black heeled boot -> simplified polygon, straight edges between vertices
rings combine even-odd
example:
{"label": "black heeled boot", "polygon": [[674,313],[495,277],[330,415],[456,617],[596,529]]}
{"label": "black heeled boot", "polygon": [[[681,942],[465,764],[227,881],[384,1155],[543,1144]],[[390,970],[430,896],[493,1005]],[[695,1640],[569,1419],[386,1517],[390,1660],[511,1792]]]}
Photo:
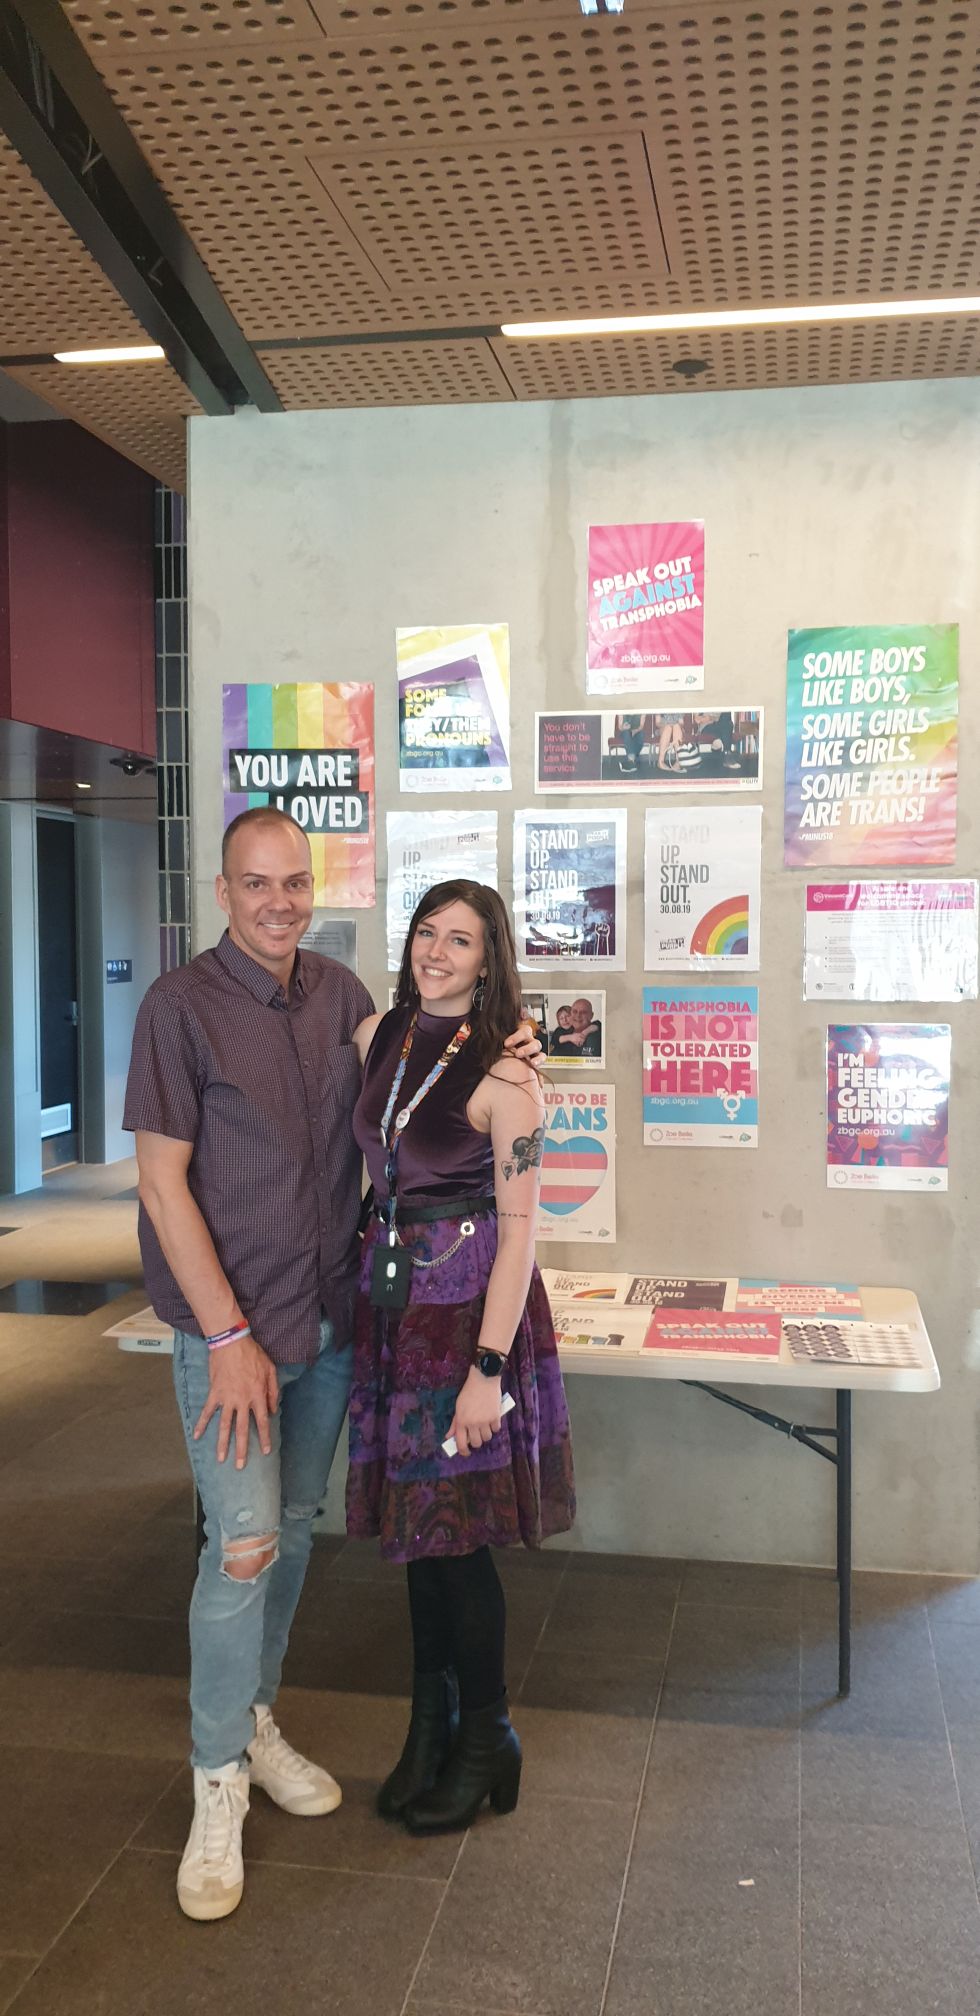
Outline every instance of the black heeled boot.
{"label": "black heeled boot", "polygon": [[413,1799],[402,1814],[412,1834],[462,1830],[469,1826],[487,1796],[494,1811],[503,1815],[514,1810],[518,1801],[522,1760],[520,1741],[509,1720],[506,1694],[491,1707],[476,1711],[461,1709],[457,1741],[449,1760],[430,1790]]}
{"label": "black heeled boot", "polygon": [[454,1675],[447,1671],[414,1674],[411,1719],[400,1761],[378,1791],[377,1812],[384,1818],[400,1818],[411,1799],[428,1792],[450,1755],[458,1723],[458,1693]]}

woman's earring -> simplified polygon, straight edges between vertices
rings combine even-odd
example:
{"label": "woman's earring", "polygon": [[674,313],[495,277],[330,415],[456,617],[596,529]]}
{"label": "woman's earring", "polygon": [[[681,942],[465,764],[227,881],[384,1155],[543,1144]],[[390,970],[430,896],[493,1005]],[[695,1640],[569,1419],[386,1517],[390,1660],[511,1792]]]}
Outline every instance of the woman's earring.
{"label": "woman's earring", "polygon": [[472,1007],[477,1012],[482,1009],[486,990],[486,976],[480,975],[475,986],[472,999]]}

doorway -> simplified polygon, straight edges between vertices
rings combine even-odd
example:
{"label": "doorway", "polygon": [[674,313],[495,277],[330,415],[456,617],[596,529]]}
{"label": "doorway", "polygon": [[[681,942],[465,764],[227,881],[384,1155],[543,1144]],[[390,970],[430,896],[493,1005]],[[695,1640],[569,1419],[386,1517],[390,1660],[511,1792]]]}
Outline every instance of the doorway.
{"label": "doorway", "polygon": [[79,1135],[79,1062],[75,841],[74,820],[39,812],[36,819],[42,1163],[44,1172],[77,1160]]}

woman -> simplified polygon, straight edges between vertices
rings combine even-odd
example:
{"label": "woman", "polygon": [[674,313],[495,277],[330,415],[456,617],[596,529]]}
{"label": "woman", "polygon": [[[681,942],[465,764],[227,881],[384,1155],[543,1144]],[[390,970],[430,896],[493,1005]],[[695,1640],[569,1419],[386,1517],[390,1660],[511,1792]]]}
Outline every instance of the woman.
{"label": "woman", "polygon": [[574,1509],[570,1435],[550,1309],[532,1256],[544,1129],[544,1102],[535,1070],[504,1053],[504,1039],[520,1020],[520,990],[510,920],[496,891],[462,879],[437,885],[420,900],[409,929],[392,1011],[361,1023],[354,1038],[366,1070],[353,1125],[375,1189],[375,1212],[366,1237],[356,1326],[347,1507],[350,1534],[380,1537],[385,1558],[406,1562],[414,1655],[412,1716],[401,1758],[379,1793],[379,1811],[419,1833],[465,1827],[487,1796],[498,1813],[512,1810],[518,1798],[522,1751],[508,1715],[504,1670],[505,1602],[490,1547],[539,1541],[572,1525]]}

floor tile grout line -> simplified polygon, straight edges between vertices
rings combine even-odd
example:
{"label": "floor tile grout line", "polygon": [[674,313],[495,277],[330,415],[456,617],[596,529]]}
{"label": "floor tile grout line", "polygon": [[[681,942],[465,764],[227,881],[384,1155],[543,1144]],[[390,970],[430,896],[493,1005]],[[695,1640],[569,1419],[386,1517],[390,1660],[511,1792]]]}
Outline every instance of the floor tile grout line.
{"label": "floor tile grout line", "polygon": [[462,1839],[449,1876],[445,1882],[442,1896],[437,1906],[431,1923],[411,1976],[399,2016],[406,2016],[419,1975],[456,1874],[469,1837],[467,1830]]}
{"label": "floor tile grout line", "polygon": [[543,1619],[531,1652],[523,1671],[518,1685],[512,1696],[515,1701],[521,1701],[524,1686],[530,1673],[531,1667],[538,1652],[554,1610],[558,1595],[563,1588],[569,1572],[570,1553],[566,1549],[564,1563],[561,1573],[556,1577],[554,1589],[550,1600],[547,1605]]}
{"label": "floor tile grout line", "polygon": [[980,1909],[980,1870],[974,1855],[963,1805],[954,1747],[949,1727],[941,1675],[927,1605],[924,1606],[930,1646],[934,1663],[947,1748],[957,1794],[957,1800],[967,1853],[978,1898],[978,1909]]}
{"label": "floor tile grout line", "polygon": [[611,1936],[606,1968],[596,2016],[604,2016],[610,1987],[617,1942],[619,1934],[644,1795],[648,1778],[659,1713],[665,1687],[674,1628],[680,1603],[680,1590],[677,1591],[660,1682],[654,1707],[650,1730],[640,1777],[619,1897]]}
{"label": "floor tile grout line", "polygon": [[15,2016],[15,2006],[35,1978],[40,1967],[49,1959],[100,1886],[110,1874],[133,1843],[137,1834],[163,1797],[171,1790],[181,1773],[182,1766],[175,1771],[166,1789],[140,1818],[127,1837],[96,1878],[39,1958],[7,2009],[6,2016]]}
{"label": "floor tile grout line", "polygon": [[[419,1883],[435,1888],[443,1888],[449,1879],[444,1877],[334,1863],[290,1861],[266,1855],[256,1855],[246,1852],[244,1857],[246,1872],[251,1868],[269,1868],[293,1873],[346,1876],[358,1879]],[[179,1849],[129,1841],[125,1846],[128,1851],[136,1854],[174,1860],[183,1852]]]}

